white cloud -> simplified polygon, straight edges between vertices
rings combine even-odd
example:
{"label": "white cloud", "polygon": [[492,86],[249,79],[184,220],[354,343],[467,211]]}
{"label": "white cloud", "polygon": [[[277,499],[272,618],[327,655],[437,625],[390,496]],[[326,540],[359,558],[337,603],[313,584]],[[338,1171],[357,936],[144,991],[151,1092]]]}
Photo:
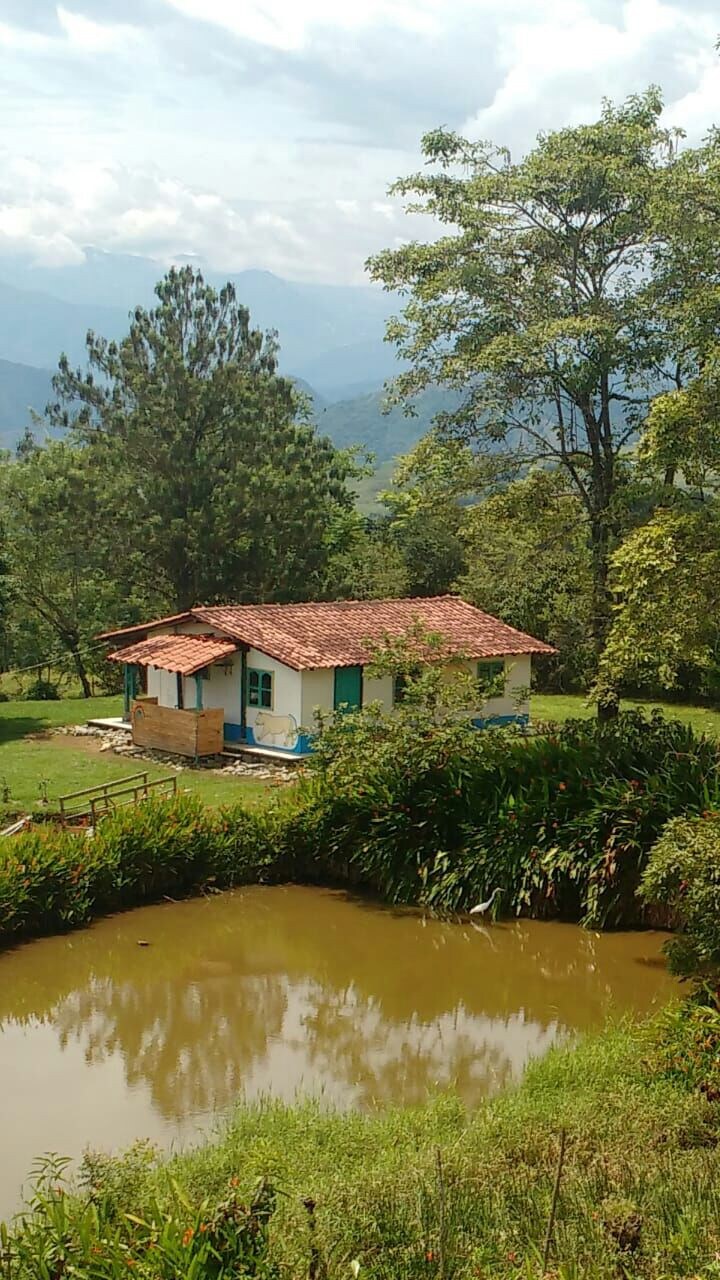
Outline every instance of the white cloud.
{"label": "white cloud", "polygon": [[367,255],[425,231],[385,195],[390,182],[420,166],[418,143],[423,131],[441,123],[510,146],[516,155],[529,147],[538,131],[596,118],[603,96],[620,99],[657,81],[665,91],[667,123],[681,125],[696,142],[715,120],[720,102],[720,59],[715,50],[717,16],[706,0],[500,0],[156,0],[9,0],[28,26],[0,21],[0,52],[13,73],[0,81],[5,156],[0,165],[0,240],[43,261],[74,262],[85,244],[165,258],[194,253],[219,268],[265,267],[295,278],[360,280]]}
{"label": "white cloud", "polygon": [[75,49],[90,53],[107,52],[125,48],[140,41],[142,37],[139,29],[125,24],[111,24],[99,23],[79,13],[73,12],[60,5],[57,8],[57,19],[67,42]]}
{"label": "white cloud", "polygon": [[405,30],[431,34],[438,29],[444,0],[344,0],[271,0],[164,0],[167,4],[187,17],[214,24],[241,38],[282,50],[298,50],[307,44],[314,29],[322,27],[337,27],[351,30],[369,26],[379,22]]}
{"label": "white cloud", "polygon": [[352,225],[348,228],[347,213],[336,201],[308,200],[283,205],[231,200],[211,191],[197,189],[148,169],[76,163],[51,169],[0,154],[0,250],[29,257],[32,262],[44,265],[66,265],[83,260],[83,246],[91,245],[119,252],[145,253],[167,263],[195,254],[211,267],[230,271],[261,266],[291,278],[311,278],[332,282],[342,277],[361,281],[364,257],[387,243],[387,211],[373,208],[373,202],[354,202]]}
{"label": "white cloud", "polygon": [[[539,0],[531,0],[507,14],[497,55],[505,74],[492,102],[465,121],[463,127],[471,136],[489,138],[523,149],[529,145],[538,131],[595,118],[603,97],[621,98],[644,89],[653,80],[697,76],[697,64],[716,59],[713,51],[716,21],[711,16],[657,0],[626,0],[611,18],[589,0],[560,0],[550,8]],[[672,84],[664,86],[671,105],[667,115],[674,120]]]}

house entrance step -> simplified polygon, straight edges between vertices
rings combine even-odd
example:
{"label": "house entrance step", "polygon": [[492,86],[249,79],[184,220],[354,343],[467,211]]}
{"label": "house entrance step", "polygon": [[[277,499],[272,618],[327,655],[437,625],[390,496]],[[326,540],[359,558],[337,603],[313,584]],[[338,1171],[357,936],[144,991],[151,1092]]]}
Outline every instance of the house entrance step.
{"label": "house entrance step", "polygon": [[302,755],[274,749],[250,746],[242,746],[235,743],[225,743],[222,755],[232,758],[250,757],[256,760],[267,759],[279,762],[288,765],[298,764],[308,759],[310,752]]}
{"label": "house entrance step", "polygon": [[109,730],[123,730],[130,734],[132,730],[131,722],[125,720],[121,717],[102,717],[88,720],[87,724],[91,727]]}

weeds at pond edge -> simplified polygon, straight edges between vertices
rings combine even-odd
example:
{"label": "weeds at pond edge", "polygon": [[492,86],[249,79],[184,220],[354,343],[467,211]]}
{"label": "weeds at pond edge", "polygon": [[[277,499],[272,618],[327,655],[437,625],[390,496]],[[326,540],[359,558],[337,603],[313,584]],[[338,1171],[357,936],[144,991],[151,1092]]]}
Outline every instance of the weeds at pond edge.
{"label": "weeds at pond edge", "polygon": [[[716,1280],[720,1272],[720,1109],[702,1094],[655,1068],[650,1055],[659,1030],[617,1027],[533,1064],[523,1084],[468,1114],[448,1095],[419,1108],[366,1114],[328,1112],[311,1103],[290,1107],[275,1103],[238,1107],[220,1138],[183,1155],[161,1158],[144,1146],[118,1158],[88,1155],[77,1193],[53,1191],[55,1173],[49,1168],[42,1194],[5,1240],[3,1280],[119,1280],[131,1273],[143,1280],[213,1280],[233,1276],[277,1280],[480,1280],[541,1280],[548,1243],[546,1272],[558,1280],[678,1280],[693,1276]],[[221,1264],[226,1229],[243,1236],[245,1253]],[[272,1212],[258,1213],[257,1195],[273,1196]]]}

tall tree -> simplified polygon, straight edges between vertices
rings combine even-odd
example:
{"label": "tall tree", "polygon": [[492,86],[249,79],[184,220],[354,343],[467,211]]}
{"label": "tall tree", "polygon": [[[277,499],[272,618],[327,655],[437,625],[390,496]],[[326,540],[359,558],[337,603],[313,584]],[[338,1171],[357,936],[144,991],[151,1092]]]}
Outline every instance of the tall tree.
{"label": "tall tree", "polygon": [[87,340],[88,371],[73,370],[63,356],[54,383],[56,399],[48,411],[52,425],[70,428],[71,439],[90,451],[97,472],[111,477],[119,554],[134,558],[135,573],[148,584],[161,584],[171,606],[181,609],[208,600],[286,600],[314,593],[326,563],[326,530],[339,511],[353,504],[345,483],[352,464],[309,426],[305,404],[290,380],[278,376],[276,335],[251,328],[248,310],[238,303],[231,283],[216,293],[191,267],[171,271],[156,287],[157,307],[133,312],[128,336],[116,344],[90,333]]}
{"label": "tall tree", "polygon": [[479,607],[557,647],[557,657],[544,660],[541,666],[545,680],[560,689],[586,688],[594,675],[590,630],[593,589],[587,518],[580,500],[562,472],[537,469],[467,510],[461,533],[468,565],[459,583],[464,596]]}
{"label": "tall tree", "polygon": [[42,655],[49,664],[62,665],[62,654],[67,654],[86,698],[90,696],[87,651],[95,634],[103,627],[120,621],[119,613],[132,607],[131,586],[121,579],[117,557],[107,539],[104,511],[112,496],[103,488],[101,478],[93,471],[89,451],[70,448],[65,442],[53,442],[45,448],[28,449],[15,461],[6,463],[0,471],[0,500],[2,504],[6,560],[6,580],[12,616],[39,621],[41,634],[53,643]]}
{"label": "tall tree", "polygon": [[[411,243],[382,253],[370,261],[372,276],[409,297],[403,313],[387,330],[411,368],[397,379],[398,395],[411,399],[433,383],[462,392],[461,406],[438,420],[441,430],[487,447],[503,447],[519,461],[544,460],[561,468],[584,510],[592,556],[593,598],[591,628],[596,654],[601,655],[610,621],[608,562],[617,530],[616,501],[623,479],[622,457],[646,413],[651,396],[671,381],[668,372],[672,326],[659,311],[653,290],[666,234],[653,219],[652,203],[660,182],[666,204],[672,203],[675,135],[660,126],[662,102],[656,89],[616,107],[606,104],[597,123],[541,135],[534,150],[516,163],[505,150],[439,129],[423,138],[423,152],[431,169],[398,181],[393,191],[413,197],[410,207],[446,225],[448,233],[428,244]],[[599,711],[611,715],[617,704],[612,690],[606,690]]]}

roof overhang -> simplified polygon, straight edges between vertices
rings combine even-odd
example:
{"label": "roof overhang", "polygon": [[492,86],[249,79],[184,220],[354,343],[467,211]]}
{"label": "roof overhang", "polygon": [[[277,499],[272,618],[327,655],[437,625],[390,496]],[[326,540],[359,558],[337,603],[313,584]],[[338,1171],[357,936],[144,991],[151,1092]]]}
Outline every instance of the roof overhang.
{"label": "roof overhang", "polygon": [[107,655],[110,661],[141,666],[149,666],[183,675],[192,675],[212,664],[231,657],[239,648],[233,640],[207,635],[164,634],[159,636],[149,637]]}

